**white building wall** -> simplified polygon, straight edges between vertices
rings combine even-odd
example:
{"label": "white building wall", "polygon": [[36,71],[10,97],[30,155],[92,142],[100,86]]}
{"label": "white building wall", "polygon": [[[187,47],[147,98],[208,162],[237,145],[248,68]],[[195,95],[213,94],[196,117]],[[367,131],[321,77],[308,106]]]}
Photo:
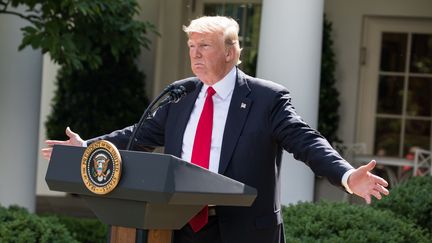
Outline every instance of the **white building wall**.
{"label": "white building wall", "polygon": [[360,1],[356,0],[325,0],[325,5],[324,9],[328,18],[333,24],[333,36],[337,65],[336,76],[338,88],[340,92],[340,98],[341,106],[339,111],[341,118],[339,125],[339,135],[344,142],[352,144],[355,140],[356,115],[357,109],[359,76],[360,70],[360,53],[363,23],[363,17],[368,16],[410,17],[423,17],[432,18],[432,1],[428,0],[364,0]]}
{"label": "white building wall", "polygon": [[[141,53],[137,61],[138,67],[146,76],[145,80],[146,92],[149,99],[152,99],[154,96],[153,88],[155,84],[155,67],[154,63],[156,58],[157,44],[160,38],[157,34],[149,33],[147,36],[151,42],[149,49],[143,48]],[[157,26],[157,31],[159,31],[160,10],[161,0],[138,0],[140,7],[141,11],[139,16],[136,18],[141,21],[148,21],[156,26]]]}
{"label": "white building wall", "polygon": [[20,29],[29,23],[16,16],[0,14],[0,204],[4,206],[15,204],[25,207],[30,211],[35,211],[35,192],[37,153],[39,122],[39,109],[41,85],[41,77],[42,57],[40,51],[35,51],[28,47],[22,51],[18,52],[18,47],[22,39],[22,33]]}
{"label": "white building wall", "polygon": [[[155,43],[156,57],[153,63],[154,70],[153,91],[153,97],[155,97],[168,85],[174,81],[185,77],[185,62],[187,62],[187,58],[184,51],[187,47],[186,42],[186,36],[182,29],[183,23],[185,22],[184,18],[185,8],[185,0],[179,0],[175,1],[169,0],[160,0],[159,10],[158,29],[160,34]],[[188,64],[188,70],[190,69]]]}

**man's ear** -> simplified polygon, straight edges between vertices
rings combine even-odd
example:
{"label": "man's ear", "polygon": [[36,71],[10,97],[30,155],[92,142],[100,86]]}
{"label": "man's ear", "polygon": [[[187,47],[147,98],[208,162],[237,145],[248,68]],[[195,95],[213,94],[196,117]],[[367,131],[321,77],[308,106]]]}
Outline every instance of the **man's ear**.
{"label": "man's ear", "polygon": [[225,48],[225,59],[227,63],[231,62],[235,57],[235,53],[234,48],[233,46],[229,46]]}

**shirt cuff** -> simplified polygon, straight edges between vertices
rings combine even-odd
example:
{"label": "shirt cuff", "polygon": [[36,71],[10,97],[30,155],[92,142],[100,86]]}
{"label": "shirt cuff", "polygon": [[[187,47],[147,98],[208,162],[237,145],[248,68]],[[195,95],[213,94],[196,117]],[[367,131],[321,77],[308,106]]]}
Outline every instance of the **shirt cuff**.
{"label": "shirt cuff", "polygon": [[82,146],[83,147],[88,147],[87,141],[83,141]]}
{"label": "shirt cuff", "polygon": [[355,171],[355,169],[351,169],[346,172],[345,173],[342,178],[342,184],[347,192],[351,194],[353,194],[353,193],[349,187],[348,184],[348,179],[351,174]]}

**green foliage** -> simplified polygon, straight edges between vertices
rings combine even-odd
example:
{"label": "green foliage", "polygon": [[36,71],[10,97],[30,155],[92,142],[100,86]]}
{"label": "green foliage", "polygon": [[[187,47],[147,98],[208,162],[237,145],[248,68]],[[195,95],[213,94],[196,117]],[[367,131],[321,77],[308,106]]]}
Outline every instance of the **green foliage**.
{"label": "green foliage", "polygon": [[95,243],[102,242],[100,243],[106,242],[107,238],[108,230],[108,226],[100,222],[99,220],[95,219],[76,218],[72,217],[64,216],[57,215],[60,223],[64,225],[75,239],[82,243]]}
{"label": "green foliage", "polygon": [[[61,65],[57,80],[58,87],[52,105],[52,111],[46,123],[48,137],[54,139],[65,139],[64,130],[67,125],[79,133],[83,138],[87,138],[128,125],[137,120],[147,104],[144,87],[144,75],[136,67],[134,61],[142,47],[148,48],[150,42],[146,36],[150,33],[155,33],[155,28],[151,23],[138,21],[133,18],[138,12],[139,8],[136,0],[95,0],[91,1],[81,0],[9,0],[0,0],[0,14],[13,14],[29,21],[31,25],[22,28],[24,37],[19,49],[30,46],[36,49],[41,49],[43,53],[48,52],[53,60]],[[27,8],[24,13],[15,10],[18,6]]]}
{"label": "green foliage", "polygon": [[39,217],[33,214],[28,213],[25,209],[16,206],[12,206],[7,209],[0,206],[0,242],[35,243],[73,243],[77,242],[70,234],[64,226],[54,217]]}
{"label": "green foliage", "polygon": [[378,210],[367,206],[359,206],[349,205],[345,203],[335,203],[321,202],[319,203],[302,203],[297,205],[284,208],[284,216],[285,234],[287,242],[330,242],[334,243],[339,242],[430,242],[431,236],[425,231],[419,228],[415,224],[396,217],[392,212]]}
{"label": "green foliage", "polygon": [[65,139],[65,127],[70,126],[72,130],[79,133],[84,139],[94,137],[129,125],[137,121],[147,104],[143,82],[144,76],[136,67],[133,61],[129,58],[122,56],[118,62],[112,58],[108,57],[104,59],[104,66],[95,70],[85,67],[79,71],[70,70],[64,67],[59,72],[57,83],[58,87],[53,100],[52,111],[48,118],[46,123],[47,131],[47,137],[54,139]]}
{"label": "green foliage", "polygon": [[[30,46],[36,49],[41,49],[43,53],[48,52],[53,60],[61,65],[57,80],[58,87],[52,105],[52,111],[46,123],[48,137],[54,139],[63,139],[65,127],[69,126],[84,138],[89,138],[130,124],[138,120],[147,103],[144,87],[144,75],[136,67],[134,61],[140,52],[142,47],[148,48],[150,43],[147,34],[156,32],[152,24],[135,20],[134,16],[140,11],[136,0],[4,0],[0,0],[0,14],[10,14],[18,16],[29,21],[31,25],[22,28],[24,37],[19,49]],[[24,7],[25,11],[17,11],[15,7]]]}
{"label": "green foliage", "polygon": [[319,97],[319,113],[318,130],[328,139],[330,143],[335,142],[341,142],[336,133],[339,126],[339,118],[338,109],[340,105],[339,99],[339,93],[335,87],[336,80],[334,74],[336,66],[335,55],[333,49],[333,41],[331,37],[332,25],[324,15],[323,38],[322,48],[321,67],[320,96]]}
{"label": "green foliage", "polygon": [[404,217],[411,220],[420,226],[432,233],[432,176],[426,176],[422,177],[413,177],[404,183],[392,189],[390,194],[379,201],[374,201],[373,206],[376,208],[390,210],[401,217]]}
{"label": "green foliage", "polygon": [[[0,13],[17,15],[30,21],[31,25],[22,29],[24,36],[20,48],[30,45],[34,48],[40,48],[44,53],[48,52],[53,59],[61,65],[57,80],[58,87],[52,105],[52,111],[46,123],[48,137],[54,139],[65,139],[64,130],[67,125],[79,133],[83,138],[87,138],[128,125],[137,120],[147,104],[144,87],[144,74],[138,70],[134,61],[143,46],[148,48],[150,42],[146,37],[149,31],[154,32],[154,28],[150,23],[137,21],[132,17],[139,12],[136,0],[96,0],[92,1],[78,0],[64,0],[60,1],[46,0],[16,0],[8,1],[0,0]],[[25,14],[14,12],[11,8],[22,5],[28,8]]]}
{"label": "green foliage", "polygon": [[[22,28],[24,37],[19,49],[29,46],[35,49],[40,48],[44,54],[48,52],[53,60],[61,65],[76,69],[81,69],[88,66],[92,69],[96,69],[102,65],[107,50],[117,61],[121,56],[136,57],[140,52],[141,45],[148,48],[150,42],[146,37],[147,32],[155,32],[154,26],[148,22],[141,22],[133,19],[134,15],[138,13],[139,7],[136,0],[60,0],[0,0],[0,13],[13,14],[30,21],[31,25]],[[13,7],[22,6],[26,7],[26,14],[14,11]]]}

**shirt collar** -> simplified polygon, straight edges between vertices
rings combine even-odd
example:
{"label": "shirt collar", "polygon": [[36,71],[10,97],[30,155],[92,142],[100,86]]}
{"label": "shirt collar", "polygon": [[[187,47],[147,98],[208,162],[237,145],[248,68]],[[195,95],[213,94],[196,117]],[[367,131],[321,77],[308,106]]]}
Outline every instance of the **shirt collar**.
{"label": "shirt collar", "polygon": [[[237,72],[237,68],[234,66],[231,70],[224,78],[217,82],[213,85],[212,86],[216,93],[220,98],[224,100],[229,97],[229,96],[232,92],[235,86],[236,76]],[[204,83],[201,93],[204,95],[206,92],[209,86],[205,84]]]}

